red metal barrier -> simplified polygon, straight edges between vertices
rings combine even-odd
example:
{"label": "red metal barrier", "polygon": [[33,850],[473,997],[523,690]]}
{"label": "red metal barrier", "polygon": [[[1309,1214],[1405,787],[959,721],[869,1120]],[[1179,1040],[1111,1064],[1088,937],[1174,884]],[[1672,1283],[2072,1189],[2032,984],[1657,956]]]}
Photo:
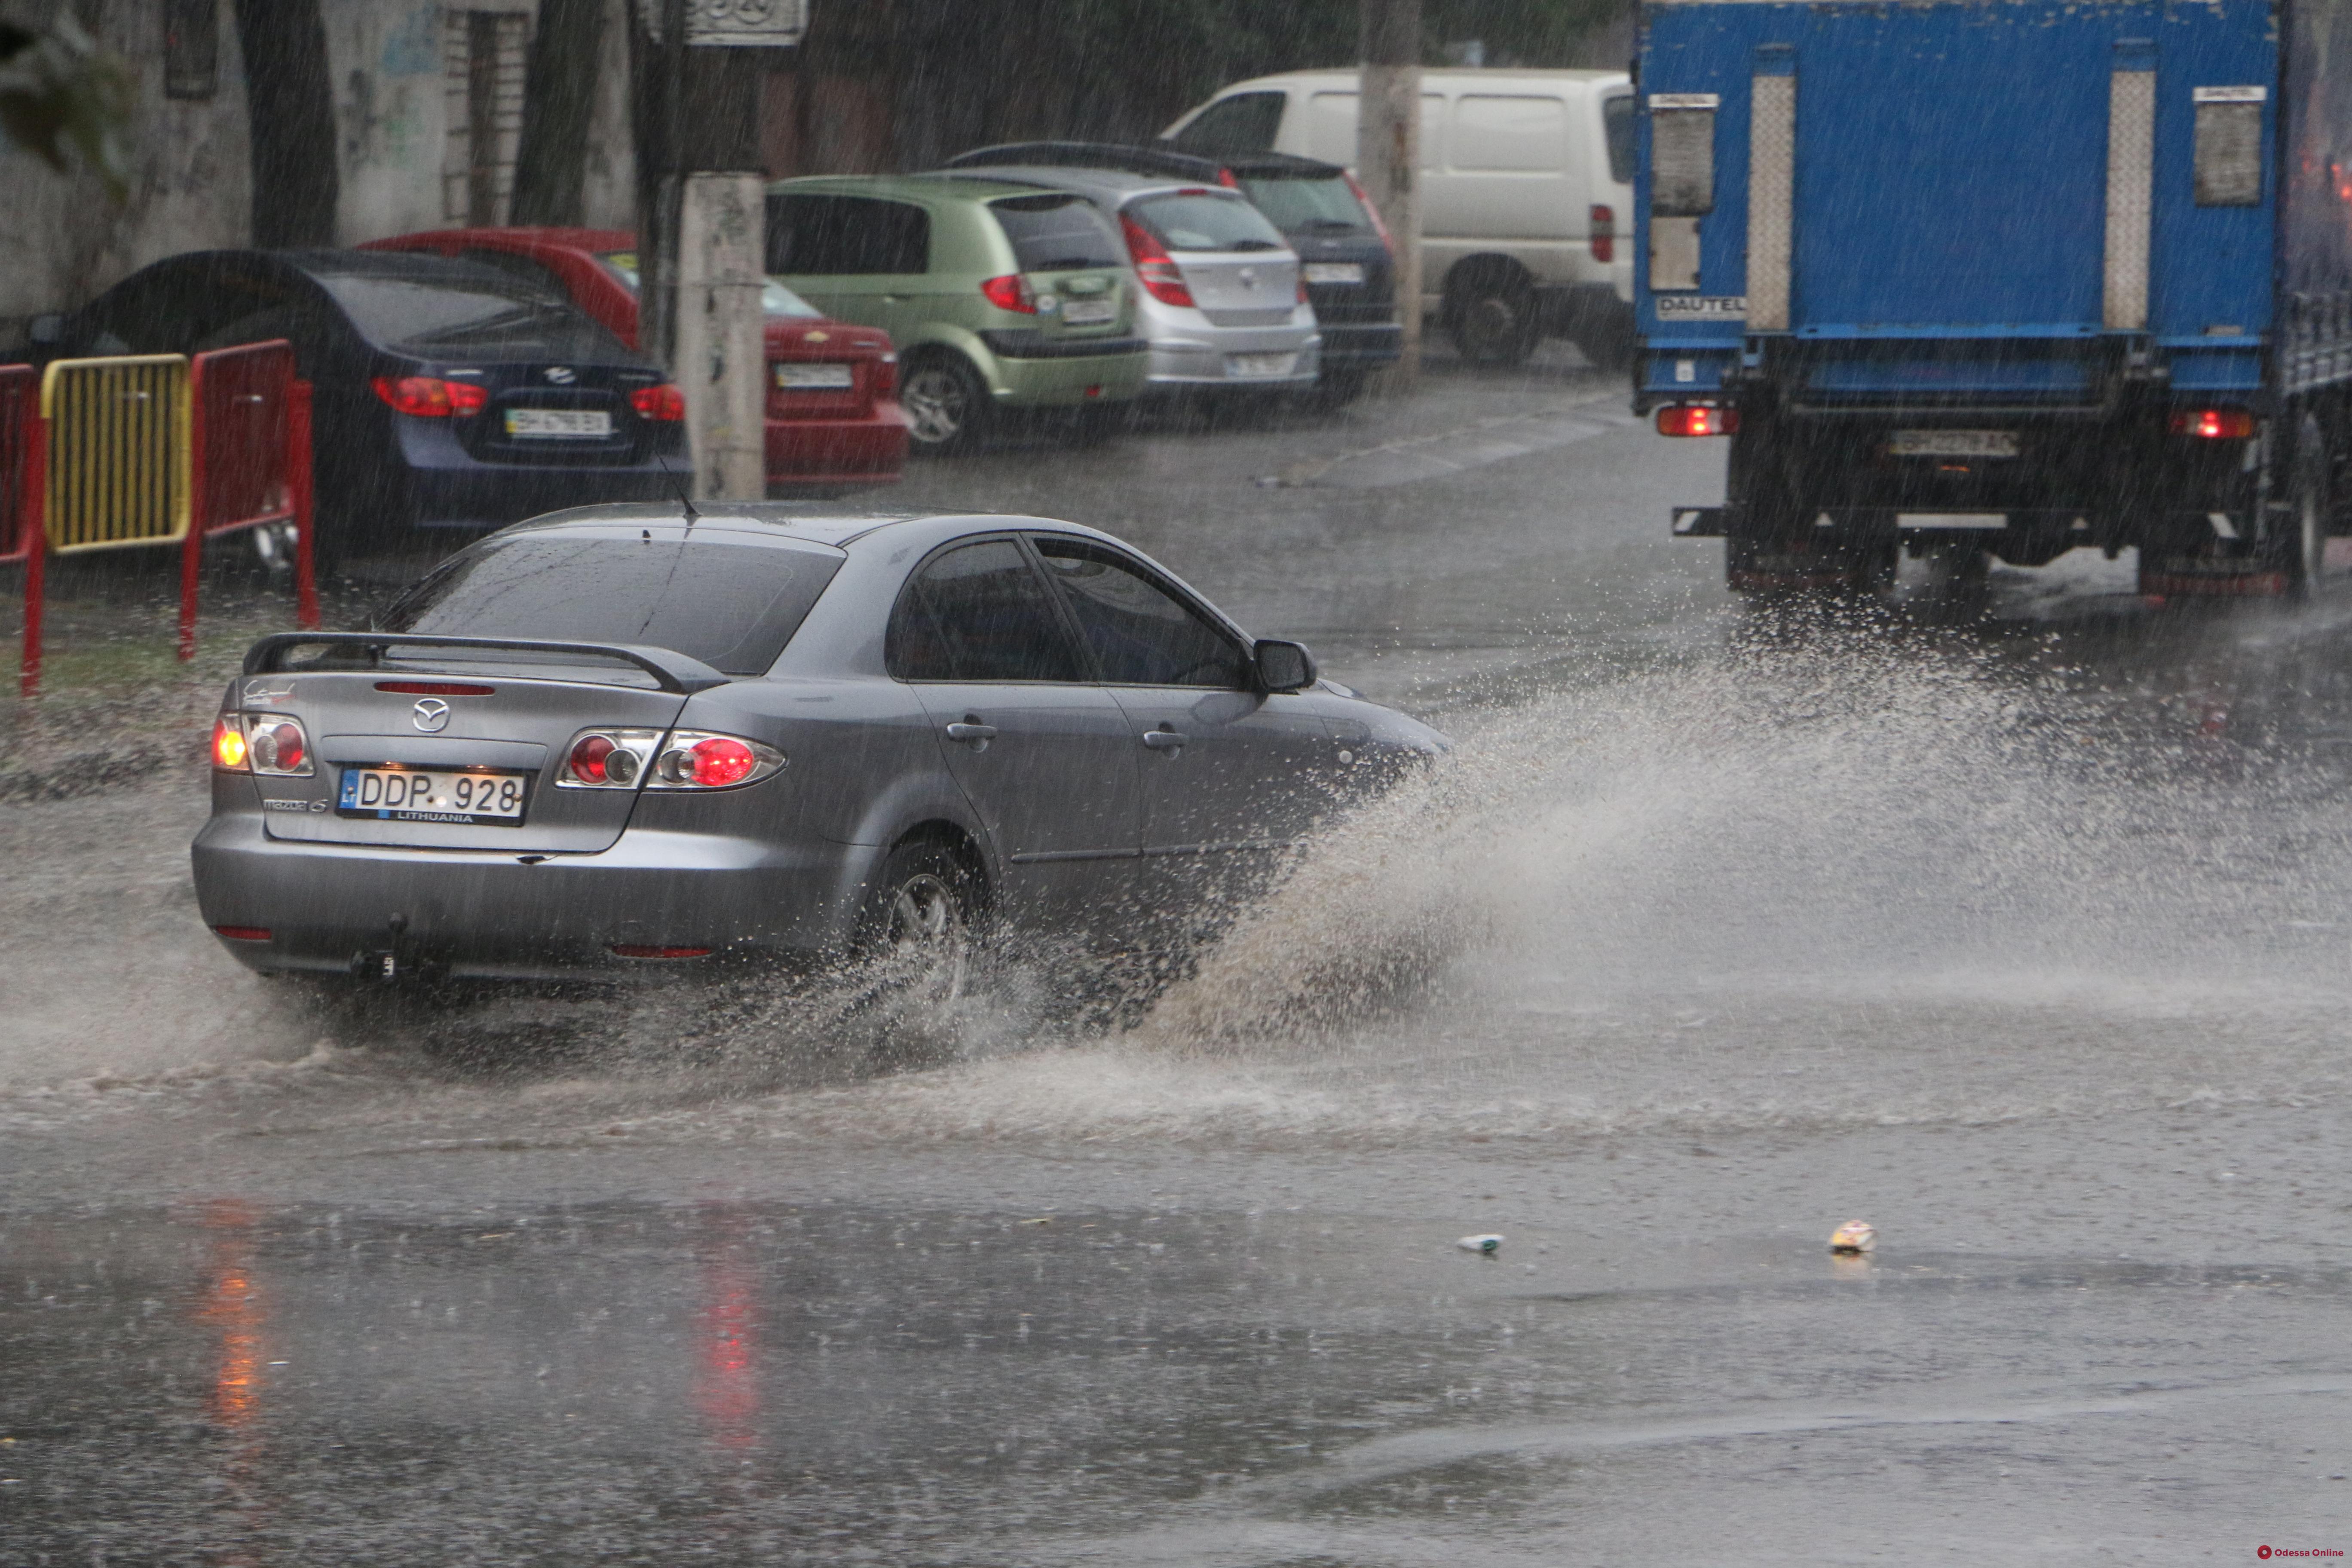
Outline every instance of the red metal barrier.
{"label": "red metal barrier", "polygon": [[313,570],[310,419],[310,386],[297,376],[293,349],[282,339],[196,354],[191,362],[192,441],[191,482],[194,513],[184,544],[178,653],[183,661],[194,658],[202,546],[211,536],[292,521],[295,525],[298,623],[306,629],[320,625]]}
{"label": "red metal barrier", "polygon": [[46,550],[45,521],[47,434],[39,405],[40,374],[30,366],[0,366],[0,565],[21,563],[25,568],[23,649],[20,663],[20,692],[28,698],[37,691],[40,671]]}

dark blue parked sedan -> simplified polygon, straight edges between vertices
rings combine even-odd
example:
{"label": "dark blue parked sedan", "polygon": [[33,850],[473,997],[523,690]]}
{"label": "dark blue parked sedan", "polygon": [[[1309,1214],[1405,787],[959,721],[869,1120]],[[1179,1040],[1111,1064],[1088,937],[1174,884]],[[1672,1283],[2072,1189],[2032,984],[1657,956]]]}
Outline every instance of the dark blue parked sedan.
{"label": "dark blue parked sedan", "polygon": [[352,250],[188,252],[142,269],[73,314],[36,320],[31,332],[42,359],[139,353],[193,353],[279,337],[294,343],[301,374],[312,382],[320,549],[326,560],[426,542],[454,548],[478,535],[537,513],[582,504],[676,498],[688,472],[681,394],[662,374],[566,301],[534,283],[478,264],[432,256]]}

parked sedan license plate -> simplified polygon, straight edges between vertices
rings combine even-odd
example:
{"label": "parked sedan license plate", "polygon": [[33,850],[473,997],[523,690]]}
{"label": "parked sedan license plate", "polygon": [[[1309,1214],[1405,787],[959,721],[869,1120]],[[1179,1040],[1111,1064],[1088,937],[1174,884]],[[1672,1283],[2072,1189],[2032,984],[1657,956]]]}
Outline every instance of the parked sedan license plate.
{"label": "parked sedan license plate", "polygon": [[607,411],[551,410],[509,407],[505,413],[505,428],[509,437],[530,438],[586,438],[608,437],[612,434],[611,416]]}
{"label": "parked sedan license plate", "polygon": [[1283,376],[1292,374],[1298,356],[1294,353],[1245,353],[1228,355],[1227,360],[1227,374],[1238,378]]}
{"label": "parked sedan license plate", "polygon": [[1305,281],[1310,284],[1360,285],[1366,280],[1363,265],[1357,263],[1309,263],[1305,265]]}
{"label": "parked sedan license plate", "polygon": [[522,821],[527,793],[527,774],[480,771],[445,772],[416,769],[345,768],[341,776],[337,815],[401,821],[517,826]]}
{"label": "parked sedan license plate", "polygon": [[1914,429],[1893,431],[1886,448],[1891,457],[2013,458],[2020,454],[2018,433],[2006,430]]}
{"label": "parked sedan license plate", "polygon": [[1081,298],[1067,298],[1062,310],[1066,324],[1077,325],[1097,324],[1113,320],[1117,313],[1117,302],[1108,297]]}
{"label": "parked sedan license plate", "polygon": [[774,365],[775,384],[781,390],[846,390],[854,385],[853,367],[846,363],[779,363]]}

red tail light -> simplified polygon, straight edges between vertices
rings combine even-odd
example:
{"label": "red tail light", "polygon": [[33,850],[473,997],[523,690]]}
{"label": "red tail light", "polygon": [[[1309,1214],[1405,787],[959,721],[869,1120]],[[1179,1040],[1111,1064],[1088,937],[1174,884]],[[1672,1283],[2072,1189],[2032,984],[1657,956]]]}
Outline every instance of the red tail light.
{"label": "red tail light", "polygon": [[491,686],[466,683],[415,681],[378,681],[373,688],[379,691],[401,695],[460,696],[488,696],[496,694],[497,688]]}
{"label": "red tail light", "polygon": [[1672,437],[1711,437],[1735,434],[1740,426],[1738,409],[1699,405],[1671,405],[1657,409],[1654,425],[1660,434]]}
{"label": "red tail light", "polygon": [[630,403],[640,417],[656,422],[677,422],[685,419],[686,406],[682,392],[675,384],[663,383],[638,388],[630,394]]}
{"label": "red tail light", "polygon": [[1297,301],[1302,305],[1310,302],[1305,276],[1303,264],[1298,274],[1296,293]]}
{"label": "red tail light", "polygon": [[248,942],[268,942],[272,940],[272,931],[268,928],[232,925],[217,925],[211,928],[221,937],[231,940]]}
{"label": "red tail light", "polygon": [[884,353],[876,363],[873,384],[875,395],[879,398],[888,398],[896,395],[897,357],[895,353]]}
{"label": "red tail light", "polygon": [[2173,435],[2202,438],[2231,439],[2251,437],[2254,433],[2255,422],[2252,412],[2242,409],[2204,409],[2175,412],[2170,418],[2169,429]]}
{"label": "red tail light", "polygon": [[1375,231],[1393,258],[1395,252],[1394,241],[1381,214],[1354,175],[1350,174],[1342,174],[1348,185],[1356,197]]}
{"label": "red tail light", "polygon": [[248,747],[241,716],[225,713],[216,721],[212,739],[212,754],[215,766],[226,771],[247,771]]}
{"label": "red tail light", "polygon": [[1016,274],[987,279],[981,285],[981,291],[991,303],[1000,309],[1022,313],[1035,314],[1037,309],[1034,291],[1024,276]]}
{"label": "red tail light", "polygon": [[376,396],[397,412],[415,417],[446,417],[470,416],[482,410],[489,400],[487,389],[472,383],[424,376],[378,376],[371,384]]}
{"label": "red tail light", "polygon": [[580,731],[572,742],[555,782],[560,788],[646,789],[653,792],[721,789],[756,782],[781,771],[787,764],[784,756],[771,746],[743,738],[696,730],[677,730],[666,736],[658,730],[609,727]]}
{"label": "red tail light", "polygon": [[1181,273],[1160,242],[1129,215],[1121,214],[1121,226],[1140,282],[1154,298],[1171,306],[1192,308],[1196,304]]}
{"label": "red tail light", "polygon": [[643,944],[612,944],[609,951],[617,956],[635,959],[681,959],[706,956],[713,950],[708,947],[672,946]]}
{"label": "red tail light", "polygon": [[1221,168],[1218,176],[1220,184],[1229,189],[1239,189],[1239,183],[1230,169]]}
{"label": "red tail light", "polygon": [[1613,261],[1614,223],[1613,208],[1604,205],[1593,205],[1590,210],[1591,253],[1593,260],[1601,264]]}
{"label": "red tail light", "polygon": [[248,718],[247,755],[249,770],[258,774],[309,776],[313,773],[304,731],[299,723],[290,719]]}
{"label": "red tail light", "polygon": [[759,765],[759,759],[750,745],[732,737],[712,736],[677,745],[661,758],[659,765],[664,781],[674,784],[709,788],[724,787],[746,781]]}

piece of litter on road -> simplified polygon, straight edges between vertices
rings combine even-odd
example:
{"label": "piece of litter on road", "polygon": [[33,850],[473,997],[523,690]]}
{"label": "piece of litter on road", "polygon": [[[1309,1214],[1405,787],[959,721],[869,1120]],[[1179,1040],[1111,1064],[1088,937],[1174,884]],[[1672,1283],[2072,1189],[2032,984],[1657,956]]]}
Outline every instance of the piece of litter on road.
{"label": "piece of litter on road", "polygon": [[1024,1219],[1018,1223],[1026,1226],[1044,1226],[1051,1223],[1050,1216]]}
{"label": "piece of litter on road", "polygon": [[1874,1249],[1876,1238],[1874,1227],[1864,1221],[1851,1220],[1841,1225],[1833,1232],[1830,1241],[1831,1250],[1834,1253],[1853,1255],[1869,1252]]}
{"label": "piece of litter on road", "polygon": [[1455,1244],[1459,1249],[1491,1257],[1496,1254],[1505,1238],[1499,1234],[1471,1235],[1459,1238]]}

